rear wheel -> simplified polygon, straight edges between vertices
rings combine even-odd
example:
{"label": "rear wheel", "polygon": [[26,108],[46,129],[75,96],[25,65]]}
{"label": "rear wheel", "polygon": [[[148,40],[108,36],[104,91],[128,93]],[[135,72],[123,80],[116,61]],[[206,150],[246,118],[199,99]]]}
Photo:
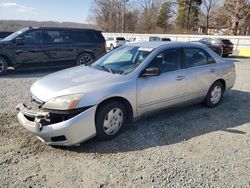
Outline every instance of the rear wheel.
{"label": "rear wheel", "polygon": [[208,107],[216,107],[220,102],[222,98],[224,90],[224,88],[221,82],[218,81],[214,83],[210,88],[205,99],[205,105]]}
{"label": "rear wheel", "polygon": [[94,60],[94,58],[91,54],[87,53],[83,53],[79,55],[77,59],[76,65],[83,65],[87,66],[92,64]]}
{"label": "rear wheel", "polygon": [[2,57],[0,57],[0,75],[2,75],[6,73],[7,72],[8,64],[6,60]]}
{"label": "rear wheel", "polygon": [[119,102],[115,101],[113,102],[111,102],[100,107],[101,108],[97,111],[96,120],[96,126],[97,138],[100,140],[106,140],[111,139],[115,137],[120,133],[126,122],[126,116],[127,118],[126,111],[126,110],[123,104]]}

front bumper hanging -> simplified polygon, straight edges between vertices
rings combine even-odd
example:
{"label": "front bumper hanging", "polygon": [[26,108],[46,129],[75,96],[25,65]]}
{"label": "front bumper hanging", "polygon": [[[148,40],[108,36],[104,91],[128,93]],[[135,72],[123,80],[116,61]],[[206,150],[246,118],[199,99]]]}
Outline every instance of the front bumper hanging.
{"label": "front bumper hanging", "polygon": [[49,123],[50,121],[50,114],[47,112],[37,112],[33,111],[29,108],[23,104],[21,103],[15,108],[19,111],[18,116],[18,120],[20,124],[30,131],[34,133],[39,133],[41,130],[43,125],[45,125]]}
{"label": "front bumper hanging", "polygon": [[[75,114],[71,117],[59,121],[55,121],[55,114],[48,112],[36,112],[31,110],[30,108],[23,104],[20,104],[16,107],[18,111],[18,120],[21,125],[25,128],[30,131],[42,140],[48,144],[53,145],[60,145],[69,146],[77,144],[87,140],[95,136],[96,135],[95,122],[95,114],[97,106],[93,106],[89,108],[82,112]],[[59,114],[58,114],[58,116],[64,116]]]}

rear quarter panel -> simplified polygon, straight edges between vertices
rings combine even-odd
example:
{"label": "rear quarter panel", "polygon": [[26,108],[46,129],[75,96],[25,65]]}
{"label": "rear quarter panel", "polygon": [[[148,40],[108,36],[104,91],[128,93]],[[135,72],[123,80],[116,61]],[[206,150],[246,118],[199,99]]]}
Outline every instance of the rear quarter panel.
{"label": "rear quarter panel", "polygon": [[222,61],[218,63],[218,74],[219,74],[218,76],[222,78],[224,81],[225,79],[226,85],[226,89],[230,89],[234,86],[236,78],[236,74],[235,65],[233,61],[229,60],[222,60]]}

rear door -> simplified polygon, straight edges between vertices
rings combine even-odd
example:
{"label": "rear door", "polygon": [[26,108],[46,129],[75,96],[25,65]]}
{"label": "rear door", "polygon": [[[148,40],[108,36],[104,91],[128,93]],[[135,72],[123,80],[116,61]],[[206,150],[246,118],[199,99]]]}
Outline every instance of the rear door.
{"label": "rear door", "polygon": [[51,30],[44,30],[43,34],[44,42],[43,50],[48,57],[48,62],[50,66],[51,66],[72,65],[76,58],[74,48],[72,44],[73,42],[70,31],[66,30],[59,30],[53,29],[55,30],[49,29]]}
{"label": "rear door", "polygon": [[202,98],[206,95],[210,87],[217,78],[217,65],[214,59],[204,50],[200,48],[183,48],[184,63],[185,63],[186,80],[187,86],[185,95],[186,95],[187,100],[190,100]]}
{"label": "rear door", "polygon": [[101,33],[97,31],[93,31],[85,30],[87,31],[81,30],[80,30],[75,33],[75,46],[78,50],[79,54],[85,52],[87,52],[94,56],[94,58],[96,58],[106,53],[105,44],[105,40]]}

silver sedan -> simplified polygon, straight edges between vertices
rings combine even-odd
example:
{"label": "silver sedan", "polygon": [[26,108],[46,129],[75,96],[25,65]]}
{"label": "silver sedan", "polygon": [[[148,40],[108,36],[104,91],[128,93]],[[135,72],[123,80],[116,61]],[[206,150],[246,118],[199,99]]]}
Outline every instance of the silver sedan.
{"label": "silver sedan", "polygon": [[96,61],[90,66],[80,66],[57,72],[49,75],[34,83],[30,89],[31,99],[34,105],[39,106],[36,111],[24,104],[19,104],[17,108],[19,110],[18,119],[21,125],[33,133],[43,141],[51,145],[61,145],[68,146],[78,144],[96,136],[99,140],[106,140],[117,136],[129,121],[134,121],[148,114],[173,106],[189,103],[196,103],[203,102],[208,107],[214,107],[219,104],[225,91],[233,87],[236,77],[235,70],[235,66],[233,62],[223,59],[205,46],[197,43],[180,43],[146,42],[144,43],[135,43],[122,46],[108,53]]}

